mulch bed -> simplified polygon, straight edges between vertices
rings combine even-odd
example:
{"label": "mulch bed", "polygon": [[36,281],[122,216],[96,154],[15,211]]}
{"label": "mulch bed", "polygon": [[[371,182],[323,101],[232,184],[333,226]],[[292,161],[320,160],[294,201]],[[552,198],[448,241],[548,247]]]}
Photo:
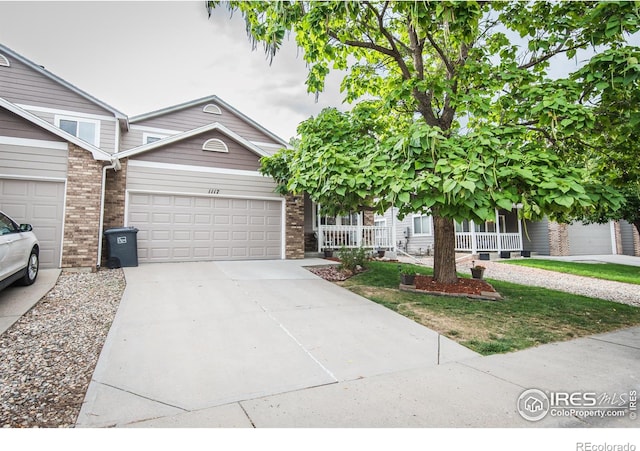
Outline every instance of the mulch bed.
{"label": "mulch bed", "polygon": [[320,266],[306,267],[306,269],[324,279],[330,281],[335,282],[344,281],[356,274],[363,271],[358,271],[354,272],[346,270],[340,269],[338,265],[331,265],[329,266]]}
{"label": "mulch bed", "polygon": [[480,295],[484,292],[497,292],[490,284],[485,281],[476,279],[458,278],[458,283],[454,284],[445,284],[434,281],[432,276],[420,275],[416,275],[415,280],[415,286],[417,290],[421,290],[435,292],[439,292],[451,294],[463,294]]}

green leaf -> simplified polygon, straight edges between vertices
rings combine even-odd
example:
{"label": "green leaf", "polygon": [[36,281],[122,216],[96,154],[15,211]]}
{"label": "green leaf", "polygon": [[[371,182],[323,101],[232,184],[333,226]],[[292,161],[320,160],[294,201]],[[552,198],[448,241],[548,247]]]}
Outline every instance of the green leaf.
{"label": "green leaf", "polygon": [[409,203],[410,199],[410,197],[409,193],[405,192],[403,192],[398,195],[398,200],[402,203]]}

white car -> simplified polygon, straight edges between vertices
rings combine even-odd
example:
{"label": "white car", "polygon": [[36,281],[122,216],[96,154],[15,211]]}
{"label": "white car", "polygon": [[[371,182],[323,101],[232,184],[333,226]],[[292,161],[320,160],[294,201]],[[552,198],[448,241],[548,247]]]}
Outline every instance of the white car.
{"label": "white car", "polygon": [[34,233],[30,224],[18,224],[0,211],[0,290],[16,282],[22,285],[30,285],[34,283],[38,274],[39,266],[39,243]]}

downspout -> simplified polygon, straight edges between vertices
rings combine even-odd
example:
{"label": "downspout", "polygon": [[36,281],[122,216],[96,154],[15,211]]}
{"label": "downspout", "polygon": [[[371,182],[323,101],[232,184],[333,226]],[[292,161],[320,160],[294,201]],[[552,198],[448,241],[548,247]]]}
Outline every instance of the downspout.
{"label": "downspout", "polygon": [[98,245],[97,266],[98,270],[101,267],[103,242],[102,237],[104,229],[104,214],[105,202],[106,180],[106,174],[108,169],[113,169],[117,171],[121,169],[121,165],[119,159],[112,159],[110,165],[103,166],[103,171],[101,187],[101,202],[100,211],[99,230]]}

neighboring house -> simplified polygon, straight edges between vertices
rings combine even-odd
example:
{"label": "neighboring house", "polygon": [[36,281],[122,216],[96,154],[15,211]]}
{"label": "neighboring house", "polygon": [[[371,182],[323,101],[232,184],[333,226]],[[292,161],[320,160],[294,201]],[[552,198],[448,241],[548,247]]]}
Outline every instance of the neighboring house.
{"label": "neighboring house", "polygon": [[211,96],[131,118],[58,77],[8,48],[0,44],[0,208],[21,222],[31,222],[41,242],[41,267],[81,267],[94,269],[104,263],[102,232],[110,227],[133,226],[138,228],[138,254],[141,262],[247,259],[300,258],[304,256],[304,196],[277,196],[274,181],[258,173],[259,159],[288,144],[217,97]]}

